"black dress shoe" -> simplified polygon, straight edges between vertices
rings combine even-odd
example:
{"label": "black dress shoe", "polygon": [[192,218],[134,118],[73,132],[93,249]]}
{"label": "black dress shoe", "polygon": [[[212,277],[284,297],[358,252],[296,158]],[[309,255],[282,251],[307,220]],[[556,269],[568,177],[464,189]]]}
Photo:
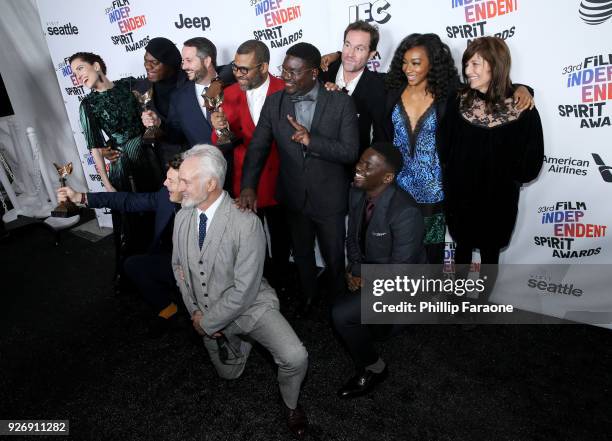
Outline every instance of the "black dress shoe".
{"label": "black dress shoe", "polygon": [[388,369],[386,365],[384,370],[379,374],[366,370],[365,370],[349,380],[343,387],[339,389],[337,393],[340,398],[352,398],[364,395],[372,391],[376,385],[380,383],[386,379],[388,375]]}
{"label": "black dress shoe", "polygon": [[293,435],[299,438],[304,438],[308,424],[308,421],[305,413],[303,409],[298,405],[296,409],[288,409],[288,418],[287,423],[289,428]]}

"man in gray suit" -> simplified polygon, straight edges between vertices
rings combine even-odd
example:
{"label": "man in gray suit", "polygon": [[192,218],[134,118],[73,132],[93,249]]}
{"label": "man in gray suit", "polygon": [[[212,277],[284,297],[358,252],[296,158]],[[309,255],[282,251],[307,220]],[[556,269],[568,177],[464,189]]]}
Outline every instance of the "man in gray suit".
{"label": "man in gray suit", "polygon": [[280,312],[276,293],[262,276],[265,257],[265,235],[259,218],[251,212],[240,211],[223,188],[227,164],[219,148],[208,145],[198,145],[184,153],[184,160],[179,170],[179,190],[183,193],[182,208],[175,218],[172,263],[177,281],[195,330],[203,337],[204,345],[219,376],[226,379],[236,379],[242,374],[254,340],[271,352],[278,367],[278,379],[281,395],[288,410],[288,424],[291,431],[299,437],[304,435],[307,424],[305,413],[298,405],[300,387],[307,370],[307,353],[302,343]]}
{"label": "man in gray suit", "polygon": [[285,83],[285,89],[267,97],[244,161],[240,199],[241,207],[254,208],[257,185],[271,147],[272,140],[276,140],[280,162],[276,200],[285,205],[293,243],[294,256],[304,297],[303,313],[307,314],[316,291],[316,271],[314,251],[314,244],[316,236],[332,282],[332,293],[336,295],[343,291],[345,220],[350,179],[349,170],[358,158],[359,141],[356,111],[352,98],[345,94],[328,91],[318,83],[318,69],[321,59],[320,53],[313,45],[302,42],[289,48],[281,68],[282,79]]}

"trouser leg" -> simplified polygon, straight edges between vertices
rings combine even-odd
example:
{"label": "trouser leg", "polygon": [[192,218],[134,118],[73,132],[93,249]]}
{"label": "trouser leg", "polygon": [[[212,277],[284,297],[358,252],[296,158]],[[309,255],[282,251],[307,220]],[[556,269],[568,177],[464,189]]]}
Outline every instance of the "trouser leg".
{"label": "trouser leg", "polygon": [[176,291],[176,284],[172,270],[171,263],[171,256],[168,254],[155,254],[151,255],[137,255],[128,257],[125,261],[124,266],[125,273],[136,286],[147,302],[158,312],[169,306],[172,301],[172,293]]}
{"label": "trouser leg", "polygon": [[249,337],[258,342],[269,351],[278,367],[278,380],[281,396],[286,406],[291,409],[296,409],[301,385],[306,373],[308,365],[308,354],[302,343],[288,322],[278,310],[272,309],[264,313],[249,333]]}
{"label": "trouser leg", "polygon": [[316,284],[316,278],[317,274],[314,250],[315,236],[315,228],[313,223],[310,218],[301,213],[287,210],[287,221],[289,225],[293,247],[293,255],[299,278],[301,291],[304,299],[311,299],[315,297],[317,289]]}
{"label": "trouser leg", "polygon": [[334,304],[332,311],[332,318],[334,326],[336,330],[345,344],[356,366],[357,370],[361,370],[377,361],[379,356],[375,349],[373,336],[368,326],[361,323],[361,305],[359,293],[352,293],[338,299]]}

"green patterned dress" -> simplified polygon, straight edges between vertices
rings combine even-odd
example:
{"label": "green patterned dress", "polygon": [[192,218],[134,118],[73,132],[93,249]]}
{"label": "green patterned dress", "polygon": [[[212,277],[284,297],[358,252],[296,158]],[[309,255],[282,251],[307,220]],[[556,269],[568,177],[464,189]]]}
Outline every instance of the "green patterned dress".
{"label": "green patterned dress", "polygon": [[80,119],[88,149],[104,147],[110,143],[122,152],[121,157],[110,165],[109,180],[117,191],[128,191],[151,192],[159,189],[163,180],[162,170],[155,154],[150,146],[142,145],[141,140],[144,129],[141,121],[139,104],[132,92],[132,87],[137,81],[132,77],[120,79],[114,82],[114,87],[102,92],[93,91],[85,97],[80,106]]}

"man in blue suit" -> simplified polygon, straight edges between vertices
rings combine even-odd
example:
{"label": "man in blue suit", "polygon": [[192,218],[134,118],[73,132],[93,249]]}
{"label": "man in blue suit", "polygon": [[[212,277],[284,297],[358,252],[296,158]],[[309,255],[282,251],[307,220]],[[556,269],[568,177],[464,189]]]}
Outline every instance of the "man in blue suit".
{"label": "man in blue suit", "polygon": [[[196,37],[185,41],[181,52],[182,60],[182,68],[189,80],[176,90],[170,99],[169,111],[166,120],[162,121],[158,115],[152,111],[144,113],[142,119],[144,125],[160,127],[165,134],[165,139],[172,143],[187,144],[189,148],[199,144],[212,144],[211,139],[212,130],[211,115],[204,105],[203,95],[207,90],[213,79],[220,77],[225,84],[236,82],[230,70],[223,69],[224,73],[218,74],[216,61],[217,51],[215,46],[209,39],[202,37]],[[231,148],[223,152],[228,165],[228,172],[233,169],[233,152]],[[232,179],[228,175],[224,188],[231,194],[231,185]]]}
{"label": "man in blue suit", "polygon": [[109,208],[123,212],[155,212],[155,222],[154,237],[147,254],[130,256],[124,263],[125,272],[138,288],[146,300],[156,312],[157,316],[152,324],[151,334],[159,334],[168,328],[169,320],[177,311],[177,305],[172,301],[173,295],[176,291],[176,285],[171,266],[172,240],[172,233],[175,214],[180,208],[182,194],[178,190],[178,170],[182,160],[179,155],[170,161],[164,185],[159,191],[150,193],[118,192],[80,193],[69,187],[58,188],[57,195],[59,201],[64,201],[68,199],[75,203],[79,203],[92,208]]}

